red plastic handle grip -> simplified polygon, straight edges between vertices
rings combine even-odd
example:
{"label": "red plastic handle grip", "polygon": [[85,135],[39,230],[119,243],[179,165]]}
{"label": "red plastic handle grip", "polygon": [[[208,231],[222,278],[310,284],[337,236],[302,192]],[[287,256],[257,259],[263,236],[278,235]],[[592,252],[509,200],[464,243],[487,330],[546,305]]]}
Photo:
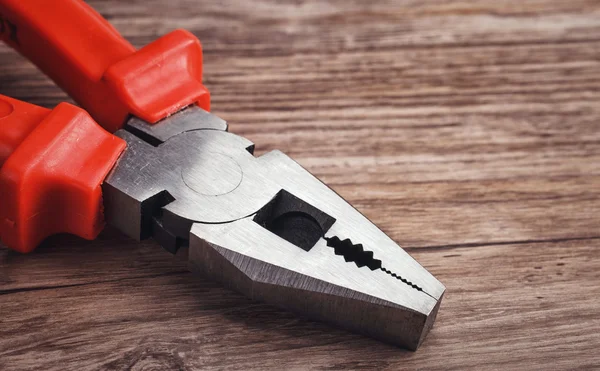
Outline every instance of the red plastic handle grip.
{"label": "red plastic handle grip", "polygon": [[3,96],[0,95],[0,168],[15,150],[23,141],[50,112],[50,110]]}
{"label": "red plastic handle grip", "polygon": [[30,252],[47,236],[58,233],[72,233],[88,239],[94,239],[104,226],[102,203],[101,184],[125,148],[125,141],[108,133],[95,123],[84,110],[63,102],[52,111],[0,95],[0,242],[20,252]]}
{"label": "red plastic handle grip", "polygon": [[202,83],[202,49],[198,40],[187,31],[177,30],[159,39],[138,51],[130,44],[99,14],[81,0],[0,0],[0,38],[34,63],[68,93],[106,129],[113,132],[119,129],[130,114],[153,124],[186,106],[195,103],[208,111],[210,103],[209,93]]}

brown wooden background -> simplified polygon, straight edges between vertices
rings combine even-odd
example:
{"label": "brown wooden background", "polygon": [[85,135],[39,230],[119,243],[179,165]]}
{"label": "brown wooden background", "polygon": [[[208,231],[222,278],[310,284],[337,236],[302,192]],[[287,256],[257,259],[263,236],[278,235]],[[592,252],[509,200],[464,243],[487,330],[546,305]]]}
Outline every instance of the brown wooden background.
{"label": "brown wooden background", "polygon": [[[52,237],[33,255],[23,256],[0,249],[0,370],[59,370],[332,369],[551,369],[600,368],[600,3],[596,0],[374,0],[200,0],[89,1],[138,47],[173,29],[188,28],[204,42],[206,83],[212,92],[214,112],[231,123],[231,131],[251,138],[261,152],[277,148],[287,152],[352,202],[410,252],[449,288],[435,327],[418,353],[412,353],[252,302],[209,281],[195,278],[152,241],[138,244],[109,229],[94,243],[71,237]],[[23,58],[0,46],[0,93],[50,107],[67,97]]]}

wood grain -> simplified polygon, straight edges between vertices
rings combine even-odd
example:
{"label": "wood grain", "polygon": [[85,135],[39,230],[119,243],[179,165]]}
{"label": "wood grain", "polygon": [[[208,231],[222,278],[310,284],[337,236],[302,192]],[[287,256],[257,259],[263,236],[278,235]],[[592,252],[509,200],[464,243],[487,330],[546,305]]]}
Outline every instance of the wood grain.
{"label": "wood grain", "polygon": [[[0,249],[0,370],[385,369],[600,369],[600,52],[600,3],[595,0],[458,0],[380,0],[373,2],[340,0],[108,1],[89,1],[138,47],[175,28],[189,28],[204,44],[206,82],[213,95],[213,112],[229,121],[232,131],[254,140],[260,153],[277,148],[291,155],[368,215],[448,287],[435,327],[420,350],[414,354],[256,303],[185,271],[185,266],[150,241],[138,244],[109,229],[91,243],[67,236],[51,237],[35,254],[24,256]],[[0,45],[0,93],[49,107],[69,98],[20,56]]]}

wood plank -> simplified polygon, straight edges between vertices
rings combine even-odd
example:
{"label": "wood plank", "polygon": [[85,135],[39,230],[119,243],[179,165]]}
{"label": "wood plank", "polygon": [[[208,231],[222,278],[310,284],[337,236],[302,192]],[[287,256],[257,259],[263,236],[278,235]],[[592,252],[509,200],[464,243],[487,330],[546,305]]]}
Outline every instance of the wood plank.
{"label": "wood plank", "polygon": [[[205,53],[205,81],[213,96],[213,112],[229,121],[231,130],[256,142],[258,154],[274,149],[282,149],[337,190],[405,248],[448,287],[435,328],[419,352],[411,353],[256,303],[186,272],[184,265],[150,241],[138,244],[110,228],[92,243],[68,236],[51,237],[35,254],[22,256],[0,248],[0,370],[279,369],[539,369],[600,368],[599,304],[600,220],[600,3],[595,0],[379,0],[375,2],[336,0],[275,1],[196,0],[88,1],[136,46],[141,46],[176,28],[188,28],[202,40]],[[49,107],[69,98],[21,57],[0,44],[0,93]]]}
{"label": "wood plank", "polygon": [[179,260],[156,244],[152,242],[137,243],[136,241],[124,238],[121,233],[109,227],[96,241],[87,241],[71,236],[55,236],[50,238],[32,254],[24,255],[5,249],[0,250],[0,296],[21,292],[75,286],[105,282],[120,282],[127,279],[179,274],[187,272],[187,266],[184,261]]}

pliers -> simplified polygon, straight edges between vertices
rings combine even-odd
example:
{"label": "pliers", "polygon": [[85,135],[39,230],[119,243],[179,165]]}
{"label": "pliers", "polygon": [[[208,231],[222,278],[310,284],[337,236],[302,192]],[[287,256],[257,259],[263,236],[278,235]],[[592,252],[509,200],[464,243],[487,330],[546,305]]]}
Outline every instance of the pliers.
{"label": "pliers", "polygon": [[189,32],[177,29],[137,51],[100,15],[81,0],[0,0],[0,32],[2,40],[33,62],[69,94],[82,108],[62,102],[51,111],[0,95],[0,239],[4,245],[24,253],[32,251],[47,235],[69,233],[94,240],[107,222],[136,240],[153,238],[168,251],[188,259],[190,269],[218,281],[253,298],[415,351],[434,323],[445,289],[442,284],[356,209],[286,155],[276,150],[256,158],[252,141],[228,132],[226,122],[209,112],[210,96],[202,81],[202,49],[199,41]]}

